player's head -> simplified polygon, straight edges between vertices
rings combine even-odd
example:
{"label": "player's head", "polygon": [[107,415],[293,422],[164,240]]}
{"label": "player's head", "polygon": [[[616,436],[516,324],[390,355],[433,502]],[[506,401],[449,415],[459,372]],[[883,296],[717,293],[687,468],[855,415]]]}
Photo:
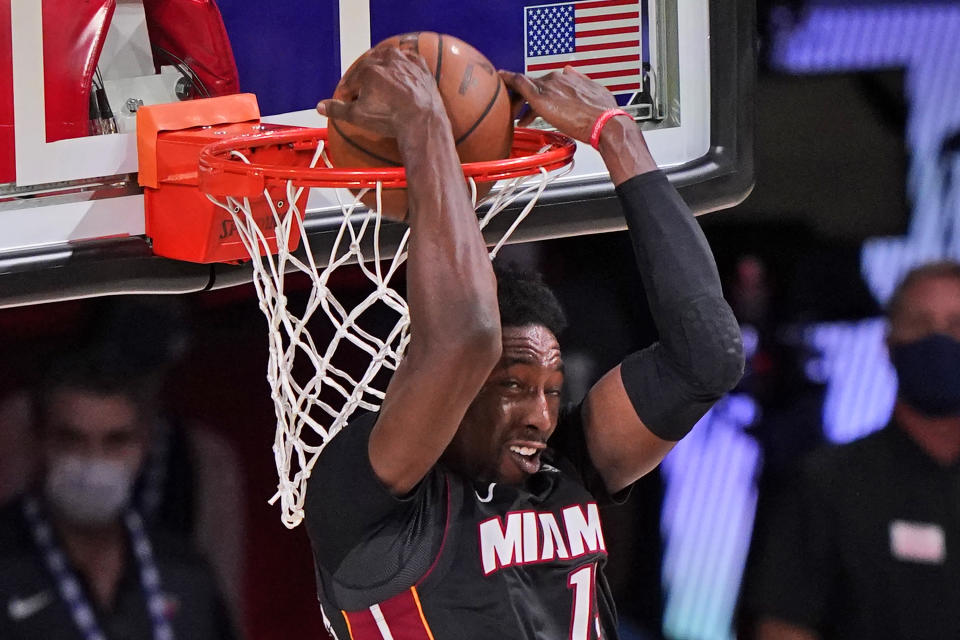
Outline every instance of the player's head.
{"label": "player's head", "polygon": [[888,343],[891,359],[898,373],[900,398],[922,413],[932,417],[960,415],[960,262],[944,261],[921,266],[908,273],[891,297],[888,307],[889,330]]}
{"label": "player's head", "polygon": [[537,273],[499,265],[496,268],[498,304],[502,327],[521,327],[535,324],[546,327],[557,338],[567,326],[565,314],[554,294]]}
{"label": "player's head", "polygon": [[509,269],[497,268],[497,279],[503,341],[502,356],[468,410],[444,457],[446,463],[475,479],[518,484],[528,475],[539,469],[541,452],[557,423],[563,379],[563,368],[558,337],[565,327],[565,316],[555,296],[536,274]]}
{"label": "player's head", "polygon": [[56,363],[50,370],[36,396],[36,411],[40,450],[43,493],[54,513],[78,526],[97,527],[113,522],[129,501],[132,487],[147,450],[150,429],[142,418],[142,392],[137,376],[111,359],[104,359],[93,354],[83,354]]}

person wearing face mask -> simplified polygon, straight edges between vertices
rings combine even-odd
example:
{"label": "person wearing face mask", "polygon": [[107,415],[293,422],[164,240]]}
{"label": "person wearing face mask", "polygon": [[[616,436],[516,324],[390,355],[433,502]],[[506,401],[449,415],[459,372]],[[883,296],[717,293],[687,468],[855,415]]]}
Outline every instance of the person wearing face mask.
{"label": "person wearing face mask", "polygon": [[147,531],[142,518],[131,506],[133,487],[149,444],[150,430],[140,414],[142,402],[136,377],[102,358],[87,354],[61,362],[52,369],[35,400],[40,466],[38,476],[27,494],[0,510],[0,638],[7,640],[171,640],[178,638],[229,640],[235,637],[219,591],[205,563],[178,538]]}
{"label": "person wearing face mask", "polygon": [[911,270],[894,293],[888,305],[889,331],[887,341],[890,358],[898,377],[898,395],[889,426],[853,443],[812,454],[805,462],[790,500],[785,500],[758,542],[758,563],[744,583],[744,611],[754,622],[751,637],[763,640],[861,639],[929,639],[960,638],[960,263],[945,260]]}

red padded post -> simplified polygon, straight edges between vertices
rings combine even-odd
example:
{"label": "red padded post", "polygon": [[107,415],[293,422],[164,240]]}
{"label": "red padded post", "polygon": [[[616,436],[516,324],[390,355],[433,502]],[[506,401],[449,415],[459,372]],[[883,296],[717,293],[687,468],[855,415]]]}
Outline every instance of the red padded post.
{"label": "red padded post", "polygon": [[15,147],[13,111],[12,45],[12,35],[10,17],[10,0],[0,0],[0,183],[15,182]]}
{"label": "red padded post", "polygon": [[[239,89],[238,74],[232,50],[220,12],[214,0],[143,0],[151,44],[170,52],[185,61],[205,85],[211,97],[237,93]],[[171,62],[160,57],[160,61],[167,65]]]}
{"label": "red padded post", "polygon": [[[36,80],[44,83],[46,114],[46,134],[48,142],[87,135],[89,127],[89,98],[92,78],[115,7],[115,0],[88,0],[84,2],[73,0],[42,0],[44,75]],[[0,0],[0,183],[15,181],[12,35],[10,0]]]}
{"label": "red padded post", "polygon": [[88,0],[84,2],[73,0],[42,0],[43,28],[44,79],[47,142],[85,136],[89,134],[89,100],[92,79],[115,8],[115,0]]}

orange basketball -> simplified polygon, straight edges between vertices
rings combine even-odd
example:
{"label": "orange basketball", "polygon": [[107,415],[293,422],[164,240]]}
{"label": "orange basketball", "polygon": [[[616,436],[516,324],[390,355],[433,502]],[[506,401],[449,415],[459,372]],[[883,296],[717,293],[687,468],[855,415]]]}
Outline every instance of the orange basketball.
{"label": "orange basketball", "polygon": [[[463,163],[507,158],[510,152],[513,129],[507,90],[492,64],[475,48],[453,36],[431,32],[417,32],[390,37],[376,46],[399,46],[402,40],[406,46],[412,42],[435,76],[440,94],[449,117],[459,158]],[[329,119],[327,152],[332,164],[338,167],[379,167],[402,166],[399,151],[395,138],[387,138],[348,123]],[[406,218],[407,200],[405,189],[383,189],[382,211],[385,216],[401,220]],[[376,206],[376,193],[370,192],[362,200],[369,208]],[[492,183],[478,184],[478,199],[490,190]],[[339,84],[332,97],[339,99],[346,98]]]}

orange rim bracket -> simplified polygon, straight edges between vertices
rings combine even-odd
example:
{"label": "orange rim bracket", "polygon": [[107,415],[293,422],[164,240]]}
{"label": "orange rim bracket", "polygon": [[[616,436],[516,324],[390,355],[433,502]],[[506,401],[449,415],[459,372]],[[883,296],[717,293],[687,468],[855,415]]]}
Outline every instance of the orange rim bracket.
{"label": "orange rim bracket", "polygon": [[259,120],[260,116],[258,103],[255,95],[251,93],[245,93],[225,96],[146,106],[140,107],[137,112],[137,144],[139,168],[138,182],[142,187],[158,188],[157,155],[156,151],[158,135],[162,131],[176,131],[197,127]]}

